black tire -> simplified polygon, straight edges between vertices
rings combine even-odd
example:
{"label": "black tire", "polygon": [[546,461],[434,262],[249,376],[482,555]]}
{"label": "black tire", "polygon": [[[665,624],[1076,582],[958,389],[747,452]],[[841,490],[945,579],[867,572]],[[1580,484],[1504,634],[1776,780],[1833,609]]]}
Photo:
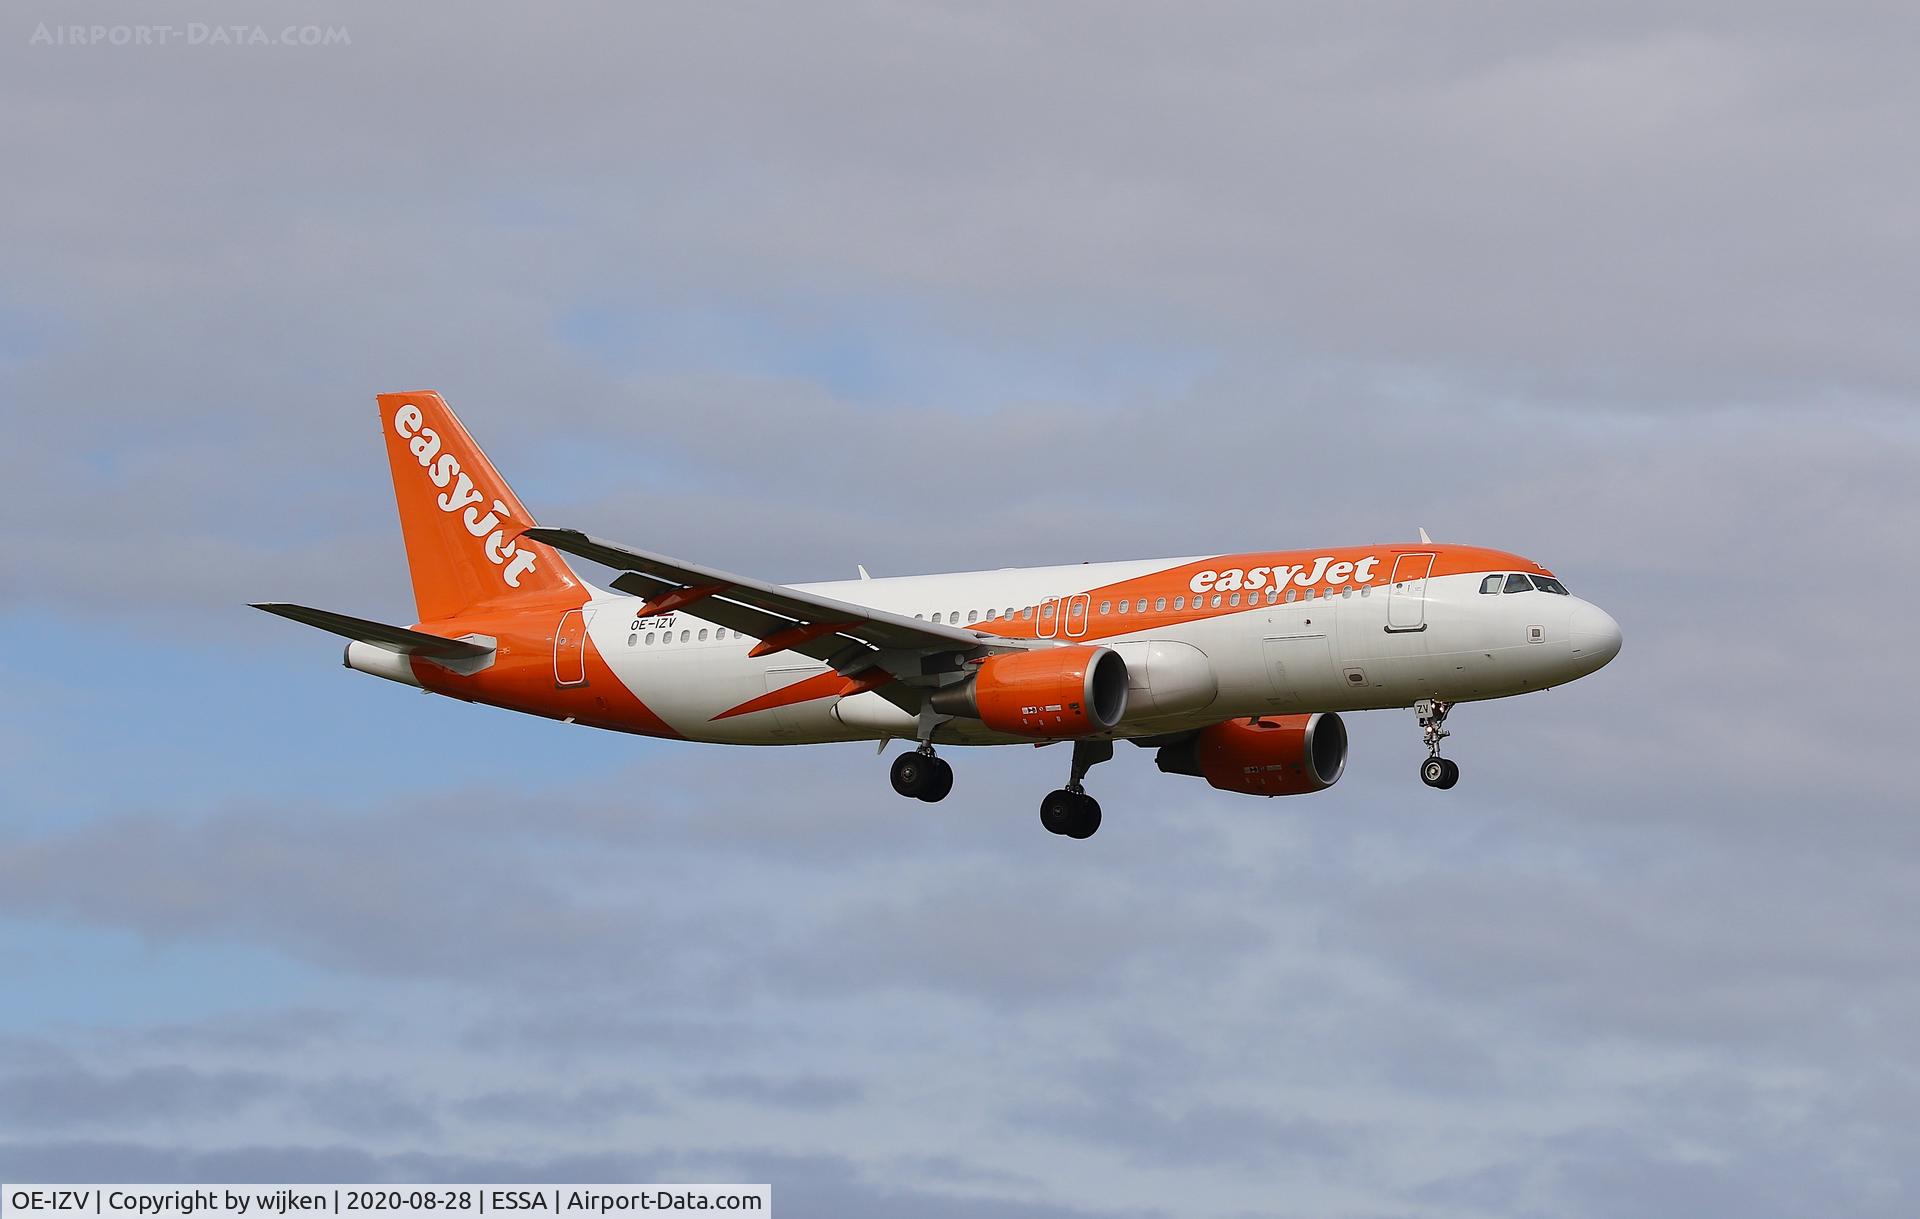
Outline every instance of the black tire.
{"label": "black tire", "polygon": [[927,789],[935,770],[931,763],[936,760],[915,751],[898,756],[892,764],[890,778],[895,791],[904,797],[917,798]]}
{"label": "black tire", "polygon": [[1084,840],[1094,835],[1100,827],[1102,816],[1100,805],[1093,797],[1082,794],[1077,801],[1078,807],[1075,811],[1070,827],[1066,831],[1067,836],[1079,840]]}
{"label": "black tire", "polygon": [[1063,835],[1068,833],[1074,822],[1076,803],[1073,793],[1059,788],[1044,797],[1041,806],[1041,823],[1050,834]]}
{"label": "black tire", "polygon": [[1443,790],[1452,788],[1458,781],[1460,772],[1457,764],[1450,760],[1443,759],[1446,771],[1442,781],[1435,785]]}
{"label": "black tire", "polygon": [[954,775],[951,766],[945,760],[936,757],[927,760],[932,763],[924,789],[919,794],[918,798],[924,802],[936,803],[942,800],[951,792],[954,782]]}
{"label": "black tire", "polygon": [[1451,785],[1447,782],[1448,768],[1452,764],[1445,759],[1436,756],[1428,758],[1422,763],[1420,771],[1422,782],[1431,787],[1444,788]]}

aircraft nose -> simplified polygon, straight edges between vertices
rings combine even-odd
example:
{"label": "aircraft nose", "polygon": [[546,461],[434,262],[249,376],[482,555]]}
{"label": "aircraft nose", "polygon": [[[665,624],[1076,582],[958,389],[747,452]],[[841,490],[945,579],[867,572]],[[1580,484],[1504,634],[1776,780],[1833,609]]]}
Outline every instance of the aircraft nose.
{"label": "aircraft nose", "polygon": [[1573,607],[1569,628],[1569,633],[1574,656],[1592,671],[1604,666],[1619,653],[1622,643],[1622,634],[1619,624],[1611,615],[1597,606],[1583,600]]}

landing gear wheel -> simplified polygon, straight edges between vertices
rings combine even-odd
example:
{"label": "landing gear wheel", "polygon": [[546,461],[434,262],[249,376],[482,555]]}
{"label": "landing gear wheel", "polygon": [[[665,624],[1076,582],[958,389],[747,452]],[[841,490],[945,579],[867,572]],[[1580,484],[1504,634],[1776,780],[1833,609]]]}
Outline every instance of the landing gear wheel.
{"label": "landing gear wheel", "polygon": [[1041,804],[1041,821],[1043,826],[1050,834],[1065,835],[1073,822],[1076,805],[1074,794],[1063,789],[1058,789],[1046,795]]}
{"label": "landing gear wheel", "polygon": [[1067,836],[1079,840],[1090,838],[1100,827],[1102,815],[1098,802],[1090,796],[1082,794],[1078,797],[1079,806],[1073,824],[1066,832]]}
{"label": "landing gear wheel", "polygon": [[1428,786],[1443,790],[1451,788],[1457,783],[1459,776],[1459,766],[1450,760],[1436,756],[1427,759],[1421,766],[1421,780]]}
{"label": "landing gear wheel", "polygon": [[931,765],[925,786],[917,795],[920,800],[930,803],[936,803],[944,799],[952,790],[954,779],[952,768],[944,759],[930,757],[925,760]]}
{"label": "landing gear wheel", "polygon": [[921,798],[923,793],[929,790],[935,774],[938,759],[929,754],[911,752],[898,756],[892,764],[890,774],[892,784],[896,793],[909,798]]}
{"label": "landing gear wheel", "polygon": [[1098,802],[1086,794],[1065,789],[1057,789],[1044,798],[1041,807],[1042,826],[1051,833],[1081,840],[1091,837],[1099,828],[1101,821],[1101,810]]}

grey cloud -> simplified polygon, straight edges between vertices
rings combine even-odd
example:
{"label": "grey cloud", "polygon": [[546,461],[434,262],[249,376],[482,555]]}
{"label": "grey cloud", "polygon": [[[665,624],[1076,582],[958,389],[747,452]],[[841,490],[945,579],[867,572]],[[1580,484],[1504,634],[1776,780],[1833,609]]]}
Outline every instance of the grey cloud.
{"label": "grey cloud", "polygon": [[708,1076],[697,1083],[697,1090],[705,1096],[779,1108],[814,1111],[845,1107],[863,1096],[865,1090],[858,1081],[849,1078],[815,1074],[776,1076],[742,1073]]}
{"label": "grey cloud", "polygon": [[102,1072],[71,1064],[35,1070],[26,1068],[0,1077],[0,1122],[16,1131],[48,1131],[96,1126],[145,1125],[229,1114],[271,1098],[278,1090],[277,1080],[252,1071],[200,1071],[180,1066],[149,1066],[122,1072]]}
{"label": "grey cloud", "polygon": [[134,1029],[118,1028],[97,1030],[100,1039],[129,1039],[160,1051],[220,1051],[259,1055],[279,1055],[311,1050],[352,1032],[356,1023],[348,1012],[316,1007],[299,1007],[243,1013],[191,1022],[150,1025]]}
{"label": "grey cloud", "polygon": [[391,1080],[362,1077],[342,1077],[302,1086],[298,1099],[301,1108],[322,1125],[376,1142],[405,1138],[418,1139],[432,1136],[440,1127],[431,1105],[415,1098],[413,1089]]}
{"label": "grey cloud", "polygon": [[467,1120],[492,1124],[521,1124],[553,1128],[601,1126],[633,1114],[648,1114],[663,1111],[663,1103],[655,1090],[641,1085],[608,1083],[569,1091],[559,1090],[514,1089],[479,1093],[460,1102],[456,1108]]}

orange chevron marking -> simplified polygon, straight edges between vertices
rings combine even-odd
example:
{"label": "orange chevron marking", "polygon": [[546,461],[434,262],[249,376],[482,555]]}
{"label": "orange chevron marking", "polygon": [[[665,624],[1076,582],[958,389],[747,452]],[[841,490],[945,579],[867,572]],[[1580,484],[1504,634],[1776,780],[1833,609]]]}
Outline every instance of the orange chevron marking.
{"label": "orange chevron marking", "polygon": [[757,697],[712,717],[715,721],[764,710],[838,696],[842,697],[875,689],[893,680],[891,675],[876,667],[850,678],[831,671],[806,678],[782,688]]}

